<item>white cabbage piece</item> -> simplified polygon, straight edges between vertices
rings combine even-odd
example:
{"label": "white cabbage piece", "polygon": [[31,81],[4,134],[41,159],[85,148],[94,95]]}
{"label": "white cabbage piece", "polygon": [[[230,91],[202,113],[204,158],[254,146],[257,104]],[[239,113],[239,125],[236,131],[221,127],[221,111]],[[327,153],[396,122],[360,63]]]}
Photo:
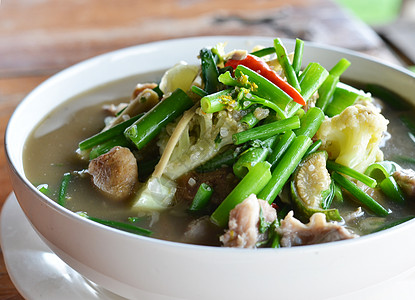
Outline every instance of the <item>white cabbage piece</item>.
{"label": "white cabbage piece", "polygon": [[168,95],[175,91],[178,87],[179,88],[186,92],[190,90],[191,86],[195,80],[200,70],[199,66],[193,65],[189,65],[185,62],[182,61],[170,69],[166,71],[161,79],[159,86],[160,90],[165,94],[163,95]]}

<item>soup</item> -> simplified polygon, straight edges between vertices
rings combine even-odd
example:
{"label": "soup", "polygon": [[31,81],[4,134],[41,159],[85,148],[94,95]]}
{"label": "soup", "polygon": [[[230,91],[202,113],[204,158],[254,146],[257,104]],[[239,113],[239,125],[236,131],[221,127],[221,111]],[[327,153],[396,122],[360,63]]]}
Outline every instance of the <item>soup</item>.
{"label": "soup", "polygon": [[[384,145],[380,145],[385,158],[377,157],[367,165],[372,171],[372,189],[349,176],[344,168],[337,172],[334,168],[340,164],[332,156],[330,145],[318,145],[319,132],[307,138],[308,125],[301,133],[301,124],[305,124],[308,116],[313,119],[313,124],[323,124],[319,110],[310,108],[302,112],[293,101],[274,103],[269,103],[266,84],[261,77],[256,83],[248,80],[255,77],[255,68],[228,65],[218,69],[223,75],[212,91],[207,74],[198,77],[199,67],[181,66],[169,70],[168,75],[155,73],[128,78],[101,86],[71,99],[48,116],[33,132],[27,142],[24,157],[25,172],[30,181],[54,200],[60,201],[64,174],[71,174],[64,196],[64,206],[89,218],[114,227],[132,226],[142,229],[141,233],[157,238],[181,242],[218,246],[255,247],[275,247],[331,241],[368,234],[411,218],[415,211],[408,195],[400,194],[404,199],[393,200],[383,192],[380,183],[394,182],[392,174],[378,175],[383,166],[372,165],[377,161],[396,161],[401,165],[388,164],[395,168],[410,168],[414,145],[408,130],[399,117],[403,114],[408,115],[408,110],[395,110],[380,100],[375,100],[376,106],[382,106],[382,113],[389,122]],[[102,130],[113,104],[127,103],[142,93],[139,88],[131,98],[137,82],[161,82],[165,100],[175,94],[173,77],[192,77],[191,84],[199,87],[185,89],[191,101],[179,115],[170,119],[144,146],[130,142],[120,147],[130,149],[138,163],[138,181],[134,183],[130,193],[119,201],[92,183],[90,163],[92,150],[79,151],[80,143]],[[197,141],[191,139],[208,137],[203,126],[211,124],[206,116],[214,116],[216,124],[226,120],[209,141],[214,146],[208,155],[194,150]],[[154,201],[148,205],[148,198],[138,196],[147,193],[156,172],[168,178],[167,183],[156,181],[159,187],[169,190],[160,202]],[[318,180],[327,180],[327,185],[320,188],[307,180],[326,157],[335,162]],[[310,65],[308,70],[319,71],[322,77],[312,80],[320,83],[310,93],[311,101],[317,99],[316,92],[330,76],[319,65]],[[346,188],[354,182],[377,202],[361,202]],[[238,237],[249,234],[239,230],[247,219],[254,231],[254,242],[247,240],[239,241]],[[174,132],[185,117],[189,119],[176,142],[169,149],[169,141],[174,140]],[[269,63],[276,74],[285,72],[284,62],[271,58]],[[250,127],[259,129],[245,142],[234,141],[240,132],[252,132]],[[202,70],[215,54],[205,48],[201,53]],[[249,56],[236,52],[227,56],[229,60],[241,64]],[[299,226],[305,235],[291,237],[284,226]],[[296,79],[307,89],[307,67]],[[208,204],[200,205],[194,200],[198,193]],[[300,151],[283,158],[290,146]],[[222,203],[228,203],[231,198],[237,198],[236,202],[224,210]],[[276,173],[281,174],[289,170],[284,181],[280,178],[272,179]],[[172,151],[165,164],[160,163],[168,149]],[[219,157],[224,159],[211,171],[212,162]],[[280,107],[295,112],[290,115],[281,115]],[[349,88],[341,85],[338,93],[347,93]],[[241,220],[237,217],[242,211],[249,211]],[[364,113],[368,113],[364,103],[358,108]],[[143,117],[155,111],[154,107],[146,111]],[[306,153],[313,145],[317,146],[314,152]],[[267,130],[275,132],[266,136],[261,135]],[[356,145],[356,152],[360,151],[364,144]],[[284,139],[291,140],[283,150]],[[316,231],[310,240],[304,236]],[[150,88],[152,95],[159,91],[155,88]],[[205,190],[199,188],[202,183],[207,184]],[[269,198],[261,203],[257,198]],[[353,89],[351,93],[364,95]],[[371,106],[369,115],[376,110]],[[313,216],[313,220],[307,225],[308,219]],[[112,116],[110,124],[118,117]],[[298,215],[301,221],[292,219]],[[188,134],[189,140],[181,139]],[[273,188],[280,185],[278,192]],[[293,209],[294,217],[288,212]],[[313,194],[307,190],[317,190]],[[233,69],[240,71],[238,76]]]}

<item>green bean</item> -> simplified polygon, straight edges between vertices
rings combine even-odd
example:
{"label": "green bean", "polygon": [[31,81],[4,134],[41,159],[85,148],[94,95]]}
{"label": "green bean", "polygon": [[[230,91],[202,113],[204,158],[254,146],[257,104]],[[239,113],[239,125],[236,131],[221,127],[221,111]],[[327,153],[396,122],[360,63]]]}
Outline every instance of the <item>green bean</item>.
{"label": "green bean", "polygon": [[301,88],[296,74],[293,67],[290,63],[287,54],[286,50],[282,44],[281,40],[277,38],[278,39],[274,39],[274,47],[277,54],[277,57],[279,62],[283,69],[287,79],[287,82],[297,90],[301,93]]}
{"label": "green bean", "polygon": [[304,154],[312,143],[311,139],[306,136],[297,136],[285,152],[281,159],[272,172],[272,178],[265,187],[261,191],[257,197],[266,201],[271,204],[276,198],[291,175],[300,162],[304,155]]}
{"label": "green bean", "polygon": [[89,149],[93,147],[109,140],[116,137],[117,136],[123,134],[126,128],[130,126],[136,121],[144,115],[145,114],[139,114],[139,115],[132,117],[124,122],[120,123],[109,129],[101,132],[88,138],[84,140],[79,143],[79,148],[81,151]]}
{"label": "green bean", "polygon": [[134,143],[138,149],[141,149],[150,142],[153,138],[157,136],[162,129],[169,123],[181,115],[186,110],[193,106],[193,102],[183,90],[178,89],[171,94],[171,95],[160,102],[149,111],[141,118],[134,123],[124,131],[124,135]]}
{"label": "green bean", "polygon": [[312,144],[307,151],[304,156],[306,156],[317,151],[319,149],[322,144],[322,140],[318,140]]}
{"label": "green bean", "polygon": [[278,136],[276,135],[269,138],[262,142],[261,142],[259,146],[254,146],[248,149],[240,155],[238,159],[233,166],[233,171],[236,176],[240,178],[243,178],[253,166],[257,163],[261,161],[265,161],[273,146]]}
{"label": "green bean", "polygon": [[388,211],[371,197],[363,191],[356,186],[355,184],[335,171],[332,175],[332,179],[356,198],[356,200],[371,210],[375,215],[382,217],[386,217],[389,213]]}
{"label": "green bean", "polygon": [[209,94],[213,93],[218,91],[219,85],[220,84],[218,79],[219,73],[213,54],[211,50],[206,48],[200,50],[201,65],[202,75],[202,79],[205,85],[204,90]]}
{"label": "green bean", "polygon": [[233,134],[232,138],[235,145],[241,144],[251,140],[261,139],[265,139],[272,136],[288,130],[293,129],[299,128],[300,124],[300,120],[296,115],[290,118],[277,121],[259,126],[237,133]]}
{"label": "green bean", "polygon": [[114,147],[118,146],[125,147],[129,147],[132,145],[131,144],[124,135],[118,135],[120,136],[115,136],[114,138],[107,140],[101,144],[97,145],[93,147],[89,154],[89,159],[92,160],[98,157],[103,154],[107,153],[109,151]]}
{"label": "green bean", "polygon": [[225,227],[228,223],[230,211],[238,204],[242,202],[249,196],[252,194],[256,194],[263,189],[263,187],[267,184],[271,177],[270,168],[270,164],[266,162],[258,162],[254,167],[250,169],[248,173],[238,184],[224,200],[213,213],[210,218],[216,224],[221,227]]}
{"label": "green bean", "polygon": [[300,39],[297,38],[296,41],[295,46],[293,59],[292,66],[296,75],[297,76],[298,76],[301,69],[303,53],[304,46],[304,42]]}
{"label": "green bean", "polygon": [[293,141],[296,136],[292,130],[287,130],[281,137],[279,141],[276,144],[269,156],[268,156],[267,160],[271,165],[271,170],[273,170],[278,162],[279,160]]}
{"label": "green bean", "polygon": [[70,173],[65,173],[62,178],[58,194],[58,199],[57,203],[62,206],[64,207],[66,206],[67,192],[67,188],[72,177]]}
{"label": "green bean", "polygon": [[326,163],[327,168],[330,170],[338,172],[351,177],[359,181],[372,188],[376,187],[377,183],[375,179],[357,171],[349,167],[342,165],[330,160],[329,159]]}
{"label": "green bean", "polygon": [[384,179],[379,185],[384,194],[390,198],[393,201],[401,204],[405,202],[405,198],[403,193],[393,176],[389,176]]}
{"label": "green bean", "polygon": [[320,108],[316,107],[311,107],[300,120],[301,126],[300,124],[300,128],[294,130],[294,132],[297,136],[301,135],[305,135],[311,138],[315,135],[325,118],[325,116],[323,112]]}
{"label": "green bean", "polygon": [[213,190],[208,184],[204,183],[202,183],[199,187],[191,204],[189,210],[194,212],[195,211],[200,211],[204,209],[207,205],[212,195],[213,191]]}
{"label": "green bean", "polygon": [[258,57],[262,57],[267,55],[274,54],[275,52],[275,48],[273,47],[267,47],[262,49],[249,53]]}

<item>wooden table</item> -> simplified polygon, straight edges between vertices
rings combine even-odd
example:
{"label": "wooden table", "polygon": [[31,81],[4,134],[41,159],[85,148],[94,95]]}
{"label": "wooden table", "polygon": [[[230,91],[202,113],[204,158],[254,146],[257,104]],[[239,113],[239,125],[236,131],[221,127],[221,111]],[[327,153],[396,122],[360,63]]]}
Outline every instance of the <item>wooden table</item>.
{"label": "wooden table", "polygon": [[[0,133],[3,137],[7,122],[17,104],[36,86],[53,74],[70,65],[98,54],[124,47],[157,40],[204,35],[263,35],[275,37],[300,38],[343,47],[367,53],[392,62],[398,62],[375,32],[345,12],[329,0],[295,0],[290,2],[279,0],[250,1],[246,0],[231,1],[215,0],[154,0],[150,1],[124,0],[116,1],[106,0],[64,1],[48,0],[2,0],[0,7]],[[2,137],[0,144],[0,208],[12,190],[4,150],[4,141]],[[9,279],[2,255],[0,255],[0,299],[23,299]]]}

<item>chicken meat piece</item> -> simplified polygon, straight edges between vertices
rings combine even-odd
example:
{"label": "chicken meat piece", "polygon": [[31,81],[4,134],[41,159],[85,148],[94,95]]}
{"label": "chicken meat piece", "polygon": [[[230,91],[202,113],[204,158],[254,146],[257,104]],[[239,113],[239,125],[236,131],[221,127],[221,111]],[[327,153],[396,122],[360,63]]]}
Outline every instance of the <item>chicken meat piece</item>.
{"label": "chicken meat piece", "polygon": [[88,173],[92,175],[92,181],[97,188],[115,200],[122,200],[128,197],[133,190],[135,185],[138,181],[138,169],[135,157],[129,149],[124,147],[116,146],[106,153],[92,160],[89,164],[88,169]]}
{"label": "chicken meat piece", "polygon": [[220,237],[220,240],[225,247],[250,248],[254,248],[258,242],[265,240],[267,236],[267,233],[259,233],[260,213],[262,210],[262,217],[265,222],[270,223],[274,222],[277,217],[276,210],[264,200],[258,199],[253,193],[241,203],[231,210],[228,225],[229,227],[225,234]]}
{"label": "chicken meat piece", "polygon": [[312,215],[308,224],[303,224],[297,219],[293,217],[293,211],[290,211],[285,218],[281,221],[281,225],[276,230],[281,236],[281,247],[287,247],[316,244],[324,243],[354,238],[358,237],[358,235],[354,234],[342,226],[335,222],[326,222],[326,216],[322,213],[316,213]]}
{"label": "chicken meat piece", "polygon": [[396,181],[399,186],[408,197],[414,198],[415,196],[415,171],[411,169],[402,169],[395,171],[392,175]]}

